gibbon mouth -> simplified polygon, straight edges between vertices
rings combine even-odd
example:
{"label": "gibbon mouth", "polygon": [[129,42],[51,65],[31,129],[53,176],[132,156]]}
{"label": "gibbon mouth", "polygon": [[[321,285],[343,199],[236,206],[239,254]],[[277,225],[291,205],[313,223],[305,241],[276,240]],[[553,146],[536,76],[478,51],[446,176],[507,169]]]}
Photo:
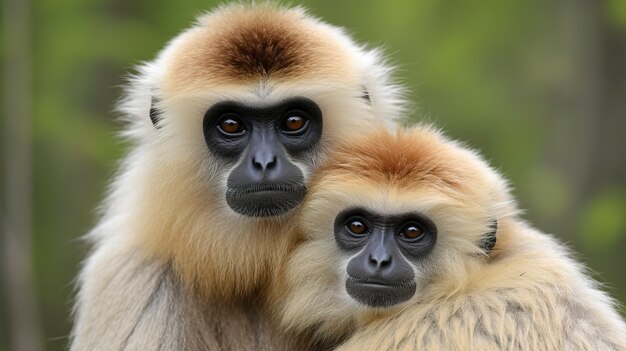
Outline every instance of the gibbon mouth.
{"label": "gibbon mouth", "polygon": [[377,278],[360,278],[349,276],[346,280],[346,291],[353,299],[360,303],[370,307],[385,308],[407,301],[415,294],[416,288],[416,283],[412,281],[403,282],[387,281]]}
{"label": "gibbon mouth", "polygon": [[226,197],[227,203],[232,210],[240,214],[251,217],[263,217],[280,215],[294,208],[301,203],[307,190],[304,185],[284,184],[262,184],[247,186],[229,187],[226,192]]}
{"label": "gibbon mouth", "polygon": [[261,192],[282,192],[280,191],[288,192],[292,192],[301,190],[306,187],[291,184],[271,183],[262,184],[245,186],[240,186],[228,188],[230,190],[238,192],[242,194],[247,194]]}

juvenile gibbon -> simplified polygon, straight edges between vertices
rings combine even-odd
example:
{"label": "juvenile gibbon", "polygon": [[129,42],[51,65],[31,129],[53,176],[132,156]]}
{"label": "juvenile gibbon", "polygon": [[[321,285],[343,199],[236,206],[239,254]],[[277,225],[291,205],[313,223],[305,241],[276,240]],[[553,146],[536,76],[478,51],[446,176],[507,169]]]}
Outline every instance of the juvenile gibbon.
{"label": "juvenile gibbon", "polygon": [[337,149],[315,175],[302,208],[298,227],[305,239],[292,253],[285,270],[276,280],[271,300],[284,327],[294,333],[313,330],[316,338],[337,346],[340,350],[626,350],[626,324],[616,311],[615,303],[585,272],[584,266],[572,258],[568,249],[549,235],[539,232],[521,219],[505,180],[476,153],[428,127],[393,132],[381,130],[352,139]]}
{"label": "juvenile gibbon", "polygon": [[358,45],[341,30],[310,16],[299,8],[285,8],[272,4],[247,5],[227,5],[198,18],[196,24],[172,40],[154,60],[142,66],[130,83],[120,109],[128,123],[124,134],[134,145],[122,164],[102,208],[102,218],[87,237],[93,247],[79,277],[71,350],[106,350],[305,349],[310,346],[306,340],[292,338],[276,329],[262,303],[265,287],[297,240],[293,235],[293,210],[303,199],[313,173],[334,145],[382,122],[391,126],[403,107],[402,90],[390,80],[390,70],[377,50],[370,50]]}

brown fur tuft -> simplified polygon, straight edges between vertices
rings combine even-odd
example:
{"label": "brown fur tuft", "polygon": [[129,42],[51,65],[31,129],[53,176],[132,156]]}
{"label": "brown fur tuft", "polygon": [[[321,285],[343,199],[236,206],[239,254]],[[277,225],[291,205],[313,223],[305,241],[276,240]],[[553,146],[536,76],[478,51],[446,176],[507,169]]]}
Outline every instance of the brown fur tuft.
{"label": "brown fur tuft", "polygon": [[260,15],[255,19],[248,19],[239,27],[234,30],[226,31],[221,39],[216,45],[215,50],[221,54],[211,64],[233,76],[259,77],[276,76],[285,76],[296,71],[306,63],[311,61],[310,52],[304,49],[306,42],[298,35],[294,35],[293,30],[287,23],[273,22],[273,16],[264,16]]}
{"label": "brown fur tuft", "polygon": [[367,142],[363,143],[359,137],[339,148],[338,152],[333,153],[330,160],[319,174],[332,174],[350,176],[357,175],[371,181],[375,184],[388,184],[401,187],[413,188],[421,184],[452,189],[457,192],[469,191],[468,184],[476,180],[475,172],[464,172],[466,168],[476,166],[472,159],[466,157],[467,149],[460,153],[454,143],[441,143],[446,139],[438,133],[428,128],[416,128],[412,130],[395,133],[382,129],[365,136]]}
{"label": "brown fur tuft", "polygon": [[344,78],[352,72],[349,66],[341,66],[338,62],[350,62],[346,48],[335,40],[329,40],[332,31],[305,15],[304,11],[297,9],[284,10],[272,5],[253,7],[241,5],[227,7],[201,18],[198,27],[188,33],[183,42],[175,51],[169,82],[178,87],[194,82],[202,86],[215,82],[228,83],[244,83],[261,79]]}

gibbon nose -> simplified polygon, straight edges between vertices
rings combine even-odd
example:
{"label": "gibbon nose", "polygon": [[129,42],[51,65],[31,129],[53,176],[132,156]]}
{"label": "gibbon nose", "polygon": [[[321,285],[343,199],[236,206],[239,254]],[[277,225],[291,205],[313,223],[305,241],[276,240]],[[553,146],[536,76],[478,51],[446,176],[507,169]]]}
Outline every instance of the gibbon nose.
{"label": "gibbon nose", "polygon": [[276,167],[278,161],[277,160],[276,156],[269,152],[260,152],[255,154],[252,158],[253,167],[257,170],[262,172],[266,172]]}
{"label": "gibbon nose", "polygon": [[249,153],[250,170],[255,177],[269,177],[270,179],[281,173],[281,161],[284,152],[272,130],[270,130],[259,128],[259,130],[252,132],[254,133],[250,141],[250,155]]}
{"label": "gibbon nose", "polygon": [[369,256],[368,262],[371,268],[376,271],[380,271],[387,270],[385,269],[391,266],[392,258],[390,254],[384,251],[380,251],[376,252],[372,252]]}

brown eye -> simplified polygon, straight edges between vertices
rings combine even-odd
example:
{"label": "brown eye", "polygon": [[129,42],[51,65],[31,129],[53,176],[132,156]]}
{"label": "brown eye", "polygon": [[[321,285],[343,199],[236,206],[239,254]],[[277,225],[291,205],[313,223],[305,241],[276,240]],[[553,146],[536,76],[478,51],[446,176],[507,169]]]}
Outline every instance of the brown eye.
{"label": "brown eye", "polygon": [[226,117],[221,120],[219,124],[219,127],[221,131],[227,134],[237,134],[241,133],[245,131],[245,129],[242,124],[236,117],[232,116],[233,117]]}
{"label": "brown eye", "polygon": [[303,117],[298,115],[292,115],[288,117],[283,121],[282,129],[287,132],[296,132],[302,130],[306,125],[307,120]]}
{"label": "brown eye", "polygon": [[423,235],[424,234],[424,230],[418,226],[416,225],[408,225],[402,230],[401,235],[406,238],[409,239],[414,239],[419,237]]}
{"label": "brown eye", "polygon": [[355,219],[355,220],[350,221],[347,226],[348,230],[354,234],[360,235],[366,233],[368,229],[367,225],[362,221],[360,220]]}

